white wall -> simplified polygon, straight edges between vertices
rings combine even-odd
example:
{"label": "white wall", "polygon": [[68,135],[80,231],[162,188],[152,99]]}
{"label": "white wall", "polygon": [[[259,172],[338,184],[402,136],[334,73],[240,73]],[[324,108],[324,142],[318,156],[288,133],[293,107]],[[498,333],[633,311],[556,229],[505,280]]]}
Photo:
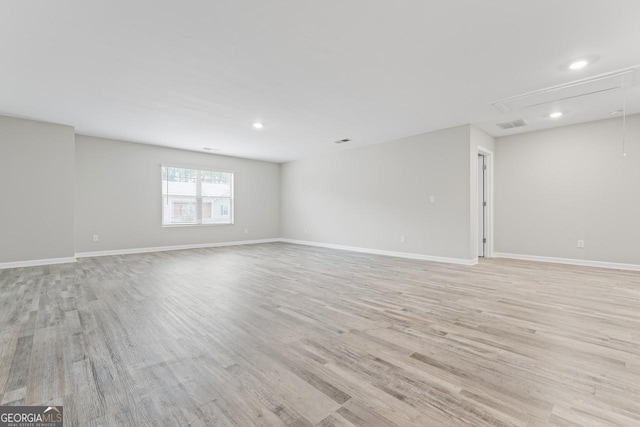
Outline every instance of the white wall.
{"label": "white wall", "polygon": [[[280,164],[222,156],[78,135],[76,141],[76,252],[90,252],[108,250],[128,249],[276,238],[280,237],[279,226],[279,196]],[[235,172],[234,180],[235,202],[235,225],[161,227],[161,182],[160,165],[164,164],[190,165]],[[99,234],[99,242],[92,242],[93,234]],[[243,233],[245,228],[249,229],[248,234]]]}
{"label": "white wall", "polygon": [[[499,138],[496,142],[495,195],[496,252],[632,264],[640,264],[640,115],[627,117],[627,157],[621,156],[622,122],[619,118]],[[576,248],[578,239],[585,240],[585,249]]]}
{"label": "white wall", "polygon": [[[470,126],[461,126],[394,141],[283,164],[281,180],[281,231],[284,238],[364,248],[469,260],[473,258],[470,241]],[[431,195],[435,195],[435,204],[428,201]],[[400,235],[406,235],[406,243],[400,241]]]}
{"label": "white wall", "polygon": [[74,131],[72,127],[0,116],[0,222],[0,263],[70,257],[74,257]]}

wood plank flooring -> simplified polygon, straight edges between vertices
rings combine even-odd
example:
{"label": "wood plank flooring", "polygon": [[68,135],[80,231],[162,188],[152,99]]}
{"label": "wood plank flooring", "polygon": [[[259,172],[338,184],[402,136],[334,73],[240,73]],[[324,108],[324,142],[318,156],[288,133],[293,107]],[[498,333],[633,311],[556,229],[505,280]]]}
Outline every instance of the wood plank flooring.
{"label": "wood plank flooring", "polygon": [[67,426],[477,426],[640,426],[640,273],[504,260],[485,260],[472,268],[276,243],[269,244],[82,259],[76,264],[0,270],[0,405],[43,404],[63,405]]}

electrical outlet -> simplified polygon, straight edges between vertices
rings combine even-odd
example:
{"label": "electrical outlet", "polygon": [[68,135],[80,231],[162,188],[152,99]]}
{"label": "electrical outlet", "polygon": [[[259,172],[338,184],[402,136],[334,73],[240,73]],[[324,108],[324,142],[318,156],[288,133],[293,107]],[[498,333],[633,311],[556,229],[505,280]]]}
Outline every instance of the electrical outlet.
{"label": "electrical outlet", "polygon": [[249,229],[248,228],[244,228],[244,233],[247,234],[249,233]]}
{"label": "electrical outlet", "polygon": [[430,202],[433,203],[435,202],[435,196],[431,195],[430,198]]}
{"label": "electrical outlet", "polygon": [[577,243],[577,247],[580,248],[584,248],[585,246],[585,241],[583,240],[578,240]]}
{"label": "electrical outlet", "polygon": [[400,242],[405,243],[406,241],[406,237],[405,235],[401,235],[400,238]]}
{"label": "electrical outlet", "polygon": [[305,235],[308,234],[308,229],[306,228],[305,227],[304,232]]}
{"label": "electrical outlet", "polygon": [[99,240],[99,235],[95,234],[93,236],[93,240],[94,242],[98,242]]}

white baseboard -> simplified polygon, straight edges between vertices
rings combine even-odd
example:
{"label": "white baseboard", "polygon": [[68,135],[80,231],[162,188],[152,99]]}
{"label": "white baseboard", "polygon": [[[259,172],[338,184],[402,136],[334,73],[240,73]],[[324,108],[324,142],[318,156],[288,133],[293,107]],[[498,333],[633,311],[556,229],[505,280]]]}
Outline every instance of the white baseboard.
{"label": "white baseboard", "polygon": [[340,245],[290,239],[283,238],[279,240],[286,243],[288,243],[319,247],[342,250],[394,257],[429,261],[470,266],[478,263],[478,259],[466,259],[442,257],[402,252],[398,252],[392,251]]}
{"label": "white baseboard", "polygon": [[38,266],[59,264],[72,263],[76,262],[76,257],[65,257],[63,258],[54,258],[48,259],[30,260],[24,261],[8,262],[0,263],[0,269],[18,268]]}
{"label": "white baseboard", "polygon": [[192,249],[243,245],[267,243],[278,242],[282,240],[278,238],[268,239],[251,240],[228,242],[210,243],[179,245],[141,248],[137,248],[101,251],[85,252],[76,253],[76,258],[94,257],[120,255],[145,253],[169,251]]}
{"label": "white baseboard", "polygon": [[552,263],[573,265],[603,268],[623,270],[640,271],[640,265],[636,264],[629,264],[609,262],[596,261],[573,259],[540,256],[516,254],[494,252],[492,257],[499,258],[504,258],[521,260]]}
{"label": "white baseboard", "polygon": [[[157,252],[203,248],[219,247],[280,242],[342,250],[411,259],[471,266],[477,264],[477,259],[461,259],[391,251],[349,246],[281,238],[265,239],[227,242],[169,246],[86,252],[76,253],[74,257],[54,258],[0,263],[0,269],[18,268],[69,263],[76,262],[76,258],[107,256]],[[620,263],[572,259],[529,255],[494,252],[492,257],[531,261],[603,268],[636,271],[640,271],[640,265]]]}

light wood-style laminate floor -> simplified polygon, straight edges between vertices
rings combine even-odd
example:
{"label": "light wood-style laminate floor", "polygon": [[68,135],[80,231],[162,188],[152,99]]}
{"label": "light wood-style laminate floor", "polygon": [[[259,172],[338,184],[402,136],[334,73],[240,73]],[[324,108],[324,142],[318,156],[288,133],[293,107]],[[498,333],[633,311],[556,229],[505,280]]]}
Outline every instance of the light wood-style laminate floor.
{"label": "light wood-style laminate floor", "polygon": [[67,426],[211,425],[234,426],[579,426],[640,425],[640,273],[505,260],[484,260],[473,268],[276,243],[270,244],[82,259],[77,264],[0,270],[0,404],[63,404]]}

